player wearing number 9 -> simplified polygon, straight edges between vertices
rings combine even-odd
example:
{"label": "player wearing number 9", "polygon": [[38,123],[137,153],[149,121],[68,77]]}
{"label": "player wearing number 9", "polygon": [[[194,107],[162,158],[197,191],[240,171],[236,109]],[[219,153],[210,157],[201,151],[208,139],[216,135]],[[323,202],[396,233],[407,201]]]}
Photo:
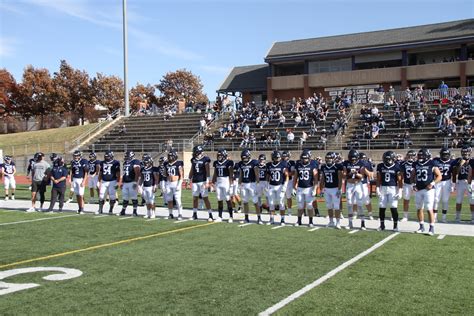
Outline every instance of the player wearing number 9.
{"label": "player wearing number 9", "polygon": [[415,232],[420,233],[425,233],[424,224],[424,209],[426,209],[428,213],[430,222],[430,227],[428,233],[430,235],[434,235],[434,215],[433,211],[434,207],[435,189],[434,191],[435,186],[442,178],[440,171],[436,163],[431,158],[431,152],[427,149],[420,149],[417,155],[418,159],[413,165],[412,176],[412,183],[414,183],[415,197],[415,201],[417,209],[417,215],[419,222],[419,229]]}

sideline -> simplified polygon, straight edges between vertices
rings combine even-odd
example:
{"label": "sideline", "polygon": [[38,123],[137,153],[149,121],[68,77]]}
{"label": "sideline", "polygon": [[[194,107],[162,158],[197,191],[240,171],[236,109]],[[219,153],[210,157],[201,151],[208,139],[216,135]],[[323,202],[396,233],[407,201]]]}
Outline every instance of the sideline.
{"label": "sideline", "polygon": [[147,235],[128,239],[107,243],[80,249],[64,252],[46,256],[30,259],[20,261],[2,265],[0,265],[0,269],[1,269],[18,265],[28,263],[46,260],[50,259],[64,256],[103,248],[118,245],[147,239],[166,235],[185,231],[206,226],[212,225],[215,223],[205,223],[207,224],[195,225],[186,227],[168,231]]}
{"label": "sideline", "polygon": [[75,216],[79,216],[79,214],[69,214],[71,215],[67,215],[52,217],[47,217],[36,219],[27,220],[21,221],[12,222],[0,223],[0,226],[2,226],[18,224],[26,223],[40,221],[57,219],[69,217]]}
{"label": "sideline", "polygon": [[345,262],[318,279],[311,283],[274,305],[259,314],[261,316],[271,315],[288,304],[311,290],[319,285],[323,283],[338,273],[361,259],[374,251],[401,233],[397,232],[387,237],[361,253],[349,260]]}

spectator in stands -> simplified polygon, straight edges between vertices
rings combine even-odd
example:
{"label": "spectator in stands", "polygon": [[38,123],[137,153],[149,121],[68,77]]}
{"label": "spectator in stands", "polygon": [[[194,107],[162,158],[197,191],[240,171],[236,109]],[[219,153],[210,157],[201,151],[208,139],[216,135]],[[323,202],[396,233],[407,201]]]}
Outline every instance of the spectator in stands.
{"label": "spectator in stands", "polygon": [[200,121],[200,125],[199,134],[201,134],[205,131],[207,126],[205,116],[204,116],[202,117],[201,117]]}
{"label": "spectator in stands", "polygon": [[398,149],[400,145],[403,141],[403,137],[399,132],[392,140],[391,142],[393,146],[394,145],[396,149]]}
{"label": "spectator in stands", "polygon": [[416,127],[416,118],[414,112],[410,112],[408,117],[408,121],[407,123],[409,128],[411,129],[415,129]]}
{"label": "spectator in stands", "polygon": [[420,111],[417,118],[416,123],[416,127],[424,127],[425,121],[425,117],[423,112],[421,111]]}
{"label": "spectator in stands", "polygon": [[379,128],[381,131],[386,129],[386,124],[384,116],[383,118],[383,113],[380,113],[378,119],[378,124]]}
{"label": "spectator in stands", "polygon": [[245,135],[249,134],[250,130],[250,128],[248,124],[246,123],[244,123],[242,129],[242,133]]}
{"label": "spectator in stands", "polygon": [[122,124],[122,126],[119,131],[119,135],[125,135],[127,133],[127,129],[125,124]]}
{"label": "spectator in stands", "polygon": [[244,136],[239,146],[241,148],[248,148],[250,144],[250,139],[249,135],[244,135]]}
{"label": "spectator in stands", "polygon": [[173,141],[172,139],[168,139],[165,145],[166,145],[166,148],[165,148],[167,152],[169,152],[173,150]]}
{"label": "spectator in stands", "polygon": [[412,146],[413,144],[412,139],[411,141],[411,137],[408,131],[405,131],[404,136],[403,134],[403,139],[404,147],[407,148],[411,148],[408,146]]}
{"label": "spectator in stands", "polygon": [[448,94],[448,85],[443,81],[441,81],[441,83],[438,88],[440,90],[440,94],[442,99],[447,98]]}
{"label": "spectator in stands", "polygon": [[380,130],[376,122],[373,122],[371,128],[371,139],[373,139],[377,138],[379,134],[379,130]]}
{"label": "spectator in stands", "polygon": [[289,144],[292,144],[294,142],[295,138],[295,136],[292,130],[290,129],[288,129],[287,132],[287,140]]}
{"label": "spectator in stands", "polygon": [[302,119],[300,113],[296,113],[294,119],[295,123],[294,128],[297,128],[301,122]]}
{"label": "spectator in stands", "polygon": [[372,137],[372,133],[371,126],[367,123],[365,123],[364,126],[363,138],[366,139],[371,139]]}
{"label": "spectator in stands", "polygon": [[283,129],[286,121],[286,118],[282,113],[279,117],[279,121],[277,125],[277,128],[280,128],[281,126]]}
{"label": "spectator in stands", "polygon": [[308,138],[308,134],[304,131],[302,131],[302,136],[300,138],[300,145],[303,146],[307,140]]}
{"label": "spectator in stands", "polygon": [[264,114],[262,118],[262,122],[260,126],[260,128],[262,128],[266,126],[269,122],[269,118],[268,116]]}
{"label": "spectator in stands", "polygon": [[404,111],[404,112],[401,113],[399,122],[398,127],[403,128],[407,127],[408,117],[409,117],[409,113]]}
{"label": "spectator in stands", "polygon": [[204,145],[208,146],[212,145],[212,144],[214,141],[214,137],[212,133],[208,132],[204,135]]}

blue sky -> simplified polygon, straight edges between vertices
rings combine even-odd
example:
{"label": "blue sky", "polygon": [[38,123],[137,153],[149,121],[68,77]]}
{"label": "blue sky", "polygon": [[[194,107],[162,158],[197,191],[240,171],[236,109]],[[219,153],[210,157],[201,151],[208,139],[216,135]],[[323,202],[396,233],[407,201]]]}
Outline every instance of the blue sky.
{"label": "blue sky", "polygon": [[[204,90],[211,100],[215,98],[215,92],[233,66],[263,63],[263,59],[273,42],[384,29],[449,21],[474,17],[474,0],[429,1],[425,0],[370,1],[344,0],[321,1],[299,0],[139,0],[127,0],[128,8],[129,43],[129,87],[139,82],[156,84],[166,72],[186,68],[200,77],[204,84]],[[28,64],[49,69],[51,73],[58,70],[61,58],[67,60],[73,67],[85,70],[92,76],[98,72],[123,77],[122,40],[122,0],[0,0],[0,68],[7,68],[19,82],[24,68]]]}

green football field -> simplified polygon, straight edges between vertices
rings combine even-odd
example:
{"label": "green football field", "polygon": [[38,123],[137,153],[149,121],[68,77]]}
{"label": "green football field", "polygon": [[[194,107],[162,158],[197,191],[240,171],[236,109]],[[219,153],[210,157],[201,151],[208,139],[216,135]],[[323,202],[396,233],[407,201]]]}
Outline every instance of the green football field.
{"label": "green football field", "polygon": [[[474,310],[472,295],[474,288],[473,276],[474,238],[447,236],[443,239],[407,233],[393,235],[389,232],[358,231],[355,235],[344,230],[285,227],[277,229],[269,226],[210,223],[199,221],[178,222],[164,219],[148,221],[138,218],[123,220],[116,216],[75,215],[71,213],[47,214],[0,210],[0,315],[25,314],[138,314],[257,315],[382,241],[385,243],[318,286],[297,298],[275,313],[289,315],[311,314],[378,315],[447,314],[468,315]],[[49,271],[22,273],[29,270],[13,270],[40,267]],[[42,278],[51,275],[64,276],[64,280],[51,281]],[[23,290],[17,288],[32,283],[39,285]],[[58,273],[57,268],[69,269]]]}

